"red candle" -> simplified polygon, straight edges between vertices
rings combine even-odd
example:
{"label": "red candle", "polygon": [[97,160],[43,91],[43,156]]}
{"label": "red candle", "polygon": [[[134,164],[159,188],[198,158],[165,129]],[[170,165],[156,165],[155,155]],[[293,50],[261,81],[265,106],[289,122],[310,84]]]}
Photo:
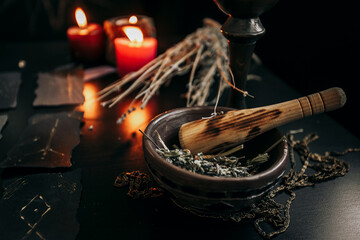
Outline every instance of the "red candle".
{"label": "red candle", "polygon": [[[127,37],[114,38],[114,42],[117,66],[118,75],[124,75],[130,72],[136,71],[156,57],[157,47],[157,40],[152,37],[146,37],[144,38],[141,30],[139,27],[131,26],[127,26],[123,28],[123,29]],[[131,24],[131,17],[130,22]]]}
{"label": "red candle", "polygon": [[72,26],[67,30],[67,34],[72,54],[74,58],[80,61],[87,62],[95,62],[101,59],[103,52],[104,48],[104,44],[103,31],[101,26],[97,24],[93,23],[87,23],[86,15],[81,8],[77,8],[75,12],[75,16],[78,26]]}

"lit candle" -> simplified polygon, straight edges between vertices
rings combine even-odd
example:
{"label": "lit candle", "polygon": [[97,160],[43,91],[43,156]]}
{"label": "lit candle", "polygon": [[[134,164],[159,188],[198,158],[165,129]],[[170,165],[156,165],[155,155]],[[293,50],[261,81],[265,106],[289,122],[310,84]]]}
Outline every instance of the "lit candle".
{"label": "lit candle", "polygon": [[102,28],[100,25],[93,23],[87,23],[87,19],[85,13],[81,8],[77,8],[75,12],[75,18],[78,26],[72,26],[67,30],[67,34],[72,54],[75,59],[80,61],[87,62],[95,62],[100,60],[102,56],[104,48],[104,40]]}
{"label": "lit candle", "polygon": [[157,40],[152,37],[144,37],[142,32],[140,28],[135,26],[131,26],[131,24],[135,24],[137,21],[136,17],[132,16],[129,20],[129,26],[123,27],[123,31],[127,37],[122,37],[114,39],[115,52],[117,65],[118,75],[124,75],[130,72],[136,71],[156,57],[157,47]]}

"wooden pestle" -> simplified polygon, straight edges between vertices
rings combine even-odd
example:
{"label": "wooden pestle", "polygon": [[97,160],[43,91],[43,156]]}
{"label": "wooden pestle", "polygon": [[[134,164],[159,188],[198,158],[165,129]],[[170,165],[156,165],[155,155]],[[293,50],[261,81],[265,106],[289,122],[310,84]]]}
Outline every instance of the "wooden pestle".
{"label": "wooden pestle", "polygon": [[343,106],[346,101],[346,96],[344,92],[341,88],[335,87],[320,92],[296,99],[272,105],[257,108],[229,111],[224,114],[215,116],[209,119],[202,119],[186,123],[181,126],[179,133],[180,144],[183,149],[188,149],[193,153],[197,153],[201,152],[205,153],[218,152],[222,150],[245,142],[267,131],[293,121],[309,116],[337,109]]}

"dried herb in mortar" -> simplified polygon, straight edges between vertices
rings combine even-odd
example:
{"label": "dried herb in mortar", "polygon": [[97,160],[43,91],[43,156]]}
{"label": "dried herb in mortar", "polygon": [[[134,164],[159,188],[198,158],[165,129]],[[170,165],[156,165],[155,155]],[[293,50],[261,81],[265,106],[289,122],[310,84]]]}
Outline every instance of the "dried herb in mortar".
{"label": "dried herb in mortar", "polygon": [[191,154],[190,150],[186,149],[177,149],[169,150],[162,148],[157,148],[156,151],[168,162],[174,165],[182,168],[192,172],[210,176],[233,177],[245,177],[253,175],[258,167],[263,163],[267,161],[269,157],[268,153],[261,154],[254,158],[249,160],[245,160],[245,157],[227,156],[209,156],[202,153],[198,153],[195,155]]}
{"label": "dried herb in mortar", "polygon": [[[328,180],[343,176],[349,171],[350,165],[337,157],[353,152],[359,152],[360,148],[349,148],[342,152],[327,152],[322,155],[316,153],[312,153],[308,145],[312,142],[318,139],[318,135],[313,133],[306,136],[300,140],[296,140],[294,135],[299,132],[303,132],[302,131],[290,131],[286,136],[288,141],[290,154],[290,170],[283,178],[279,186],[275,189],[267,194],[262,200],[255,204],[238,212],[218,217],[225,220],[231,219],[236,222],[240,222],[245,219],[250,219],[254,220],[254,227],[261,236],[265,238],[271,238],[286,231],[290,224],[290,207],[296,196],[295,191],[296,189],[309,186]],[[145,185],[151,180],[147,174],[136,171],[132,172],[126,172],[117,177],[114,186],[119,181],[124,183],[117,186],[130,185],[129,196],[142,198],[141,193],[146,197],[152,196],[154,197],[158,196],[152,187],[145,187],[142,192],[137,190],[137,186],[144,186],[140,183],[144,181]],[[283,192],[289,195],[289,197],[285,204],[278,203],[274,198]],[[299,155],[302,166],[301,171],[295,171],[295,152]],[[261,226],[262,223],[266,223],[272,226],[274,230],[270,232],[265,231]],[[203,216],[189,208],[182,207],[186,210],[201,217],[215,217],[213,216]],[[305,173],[308,167],[316,171],[312,174]],[[136,178],[139,183],[135,183],[129,184],[131,180],[126,179]],[[263,156],[259,155],[251,161],[261,160]],[[136,194],[130,193],[135,190]],[[123,176],[131,176],[130,178]]]}

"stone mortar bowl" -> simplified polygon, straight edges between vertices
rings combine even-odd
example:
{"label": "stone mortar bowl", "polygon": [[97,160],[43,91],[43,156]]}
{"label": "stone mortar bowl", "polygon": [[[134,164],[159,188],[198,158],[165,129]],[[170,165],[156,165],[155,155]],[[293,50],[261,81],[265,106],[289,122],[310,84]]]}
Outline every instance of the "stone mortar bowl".
{"label": "stone mortar bowl", "polygon": [[[288,158],[288,147],[285,139],[269,152],[270,157],[268,161],[262,165],[261,169],[257,174],[247,177],[241,177],[237,178],[208,176],[190,172],[168,162],[156,152],[156,147],[144,136],[143,143],[144,156],[149,169],[155,180],[161,187],[169,192],[174,203],[184,209],[195,213],[213,216],[217,216],[235,212],[258,201],[276,186],[279,182],[285,171]],[[173,144],[180,146],[178,138],[178,133],[181,125],[187,122],[196,120],[209,115],[213,112],[213,107],[194,107],[190,108],[180,108],[168,111],[157,116],[149,123],[144,133],[160,145],[155,132],[156,129],[165,143],[170,149]],[[263,134],[244,144],[243,154],[248,158],[255,156],[263,152],[283,136],[276,128]],[[231,108],[218,108],[218,111],[227,111],[232,110]]]}

